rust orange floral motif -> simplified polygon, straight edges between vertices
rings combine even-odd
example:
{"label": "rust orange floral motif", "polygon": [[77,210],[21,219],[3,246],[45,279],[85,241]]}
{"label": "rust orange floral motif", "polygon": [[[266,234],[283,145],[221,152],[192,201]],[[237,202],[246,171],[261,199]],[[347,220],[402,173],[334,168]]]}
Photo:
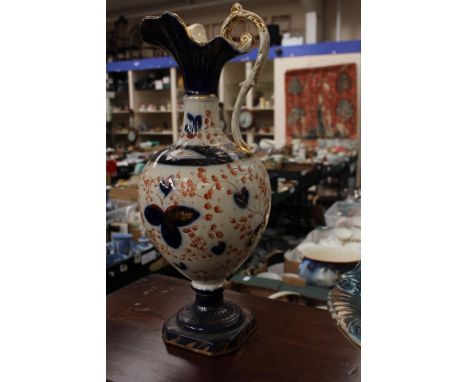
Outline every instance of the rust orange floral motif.
{"label": "rust orange floral motif", "polygon": [[[266,225],[270,207],[270,187],[268,175],[260,160],[254,157],[236,159],[237,153],[232,152],[232,145],[219,127],[219,119],[216,112],[209,108],[203,109],[187,110],[183,134],[177,144],[164,155],[171,160],[180,156],[184,162],[183,166],[157,163],[160,156],[154,156],[141,175],[141,182],[139,188],[139,199],[143,222],[150,240],[169,262],[189,278],[200,281],[222,280],[238,268],[255,247]],[[218,164],[202,164],[205,154],[215,157],[219,151],[224,156],[224,160]],[[193,165],[189,162],[193,156]]]}

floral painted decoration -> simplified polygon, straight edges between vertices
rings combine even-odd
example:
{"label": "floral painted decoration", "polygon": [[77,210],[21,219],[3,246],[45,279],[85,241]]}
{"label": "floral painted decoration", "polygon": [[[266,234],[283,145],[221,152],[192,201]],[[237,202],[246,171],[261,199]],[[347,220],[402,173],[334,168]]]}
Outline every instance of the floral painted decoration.
{"label": "floral painted decoration", "polygon": [[193,116],[192,114],[188,113],[187,114],[188,123],[185,124],[185,131],[187,135],[187,137],[191,139],[195,137],[200,129],[202,128],[202,119],[201,115],[199,115]]}
{"label": "floral painted decoration", "polygon": [[217,245],[212,247],[211,250],[214,254],[219,256],[220,255],[225,251],[226,247],[226,243],[223,241],[222,241],[217,244]]}
{"label": "floral painted decoration", "polygon": [[244,209],[247,207],[249,198],[249,191],[245,188],[247,187],[242,187],[242,188],[239,192],[235,192],[233,197],[235,202],[240,208]]}
{"label": "floral painted decoration", "polygon": [[183,227],[192,223],[200,217],[200,213],[191,207],[173,205],[169,207],[164,211],[154,203],[145,208],[144,215],[147,221],[152,225],[157,226],[161,225],[161,234],[166,243],[173,248],[177,248],[181,245],[182,237],[178,227]]}
{"label": "floral painted decoration", "polygon": [[174,185],[173,177],[169,177],[169,178],[161,180],[159,184],[159,187],[165,198],[172,190]]}
{"label": "floral painted decoration", "polygon": [[217,282],[227,277],[245,261],[258,242],[268,220],[271,198],[269,176],[260,159],[237,150],[219,128],[218,100],[208,97],[196,103],[191,100],[184,114],[183,132],[176,143],[154,154],[142,173],[139,188],[139,203],[146,234],[157,250],[179,271],[190,279],[200,283]]}

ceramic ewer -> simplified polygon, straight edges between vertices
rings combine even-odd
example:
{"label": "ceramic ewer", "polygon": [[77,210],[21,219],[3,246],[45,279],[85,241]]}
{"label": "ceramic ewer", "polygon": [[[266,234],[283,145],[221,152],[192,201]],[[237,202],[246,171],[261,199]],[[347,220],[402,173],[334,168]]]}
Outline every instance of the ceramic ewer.
{"label": "ceramic ewer", "polygon": [[[145,42],[159,46],[169,52],[176,60],[184,78],[185,91],[184,102],[184,118],[180,137],[173,145],[154,154],[143,170],[139,186],[139,204],[144,226],[151,242],[164,257],[185,276],[190,279],[196,295],[194,303],[182,307],[180,311],[165,322],[162,335],[165,342],[208,355],[217,355],[237,350],[254,330],[255,319],[251,312],[223,299],[223,281],[240,267],[253,251],[266,227],[270,213],[271,193],[268,174],[262,163],[255,155],[255,148],[244,143],[239,128],[239,114],[247,92],[254,86],[258,73],[267,57],[269,45],[269,36],[264,21],[255,14],[245,10],[238,4],[234,4],[221,29],[221,35],[207,41],[203,26],[197,23],[188,27],[176,14],[166,12],[157,17],[144,17],[139,29]],[[231,28],[239,21],[252,22],[259,35],[260,43],[258,56],[247,79],[240,84],[240,91],[235,103],[231,124],[233,142],[224,134],[220,124],[217,92],[219,77],[224,64],[231,59],[248,51],[252,46],[253,36],[245,32],[237,44],[231,37]]]}

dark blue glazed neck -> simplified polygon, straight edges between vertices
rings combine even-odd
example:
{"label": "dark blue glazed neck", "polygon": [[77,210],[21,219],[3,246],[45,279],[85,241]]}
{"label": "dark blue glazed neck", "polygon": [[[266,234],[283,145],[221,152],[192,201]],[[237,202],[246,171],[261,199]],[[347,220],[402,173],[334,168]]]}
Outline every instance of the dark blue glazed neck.
{"label": "dark blue glazed neck", "polygon": [[140,24],[140,32],[145,42],[158,46],[164,49],[173,56],[178,64],[184,78],[185,90],[187,95],[203,94],[217,94],[219,78],[224,64],[231,59],[243,53],[233,47],[227,40],[220,36],[218,36],[206,43],[200,43],[193,40],[190,36],[186,26],[183,22],[177,15],[170,12],[166,12],[158,17],[145,17]]}

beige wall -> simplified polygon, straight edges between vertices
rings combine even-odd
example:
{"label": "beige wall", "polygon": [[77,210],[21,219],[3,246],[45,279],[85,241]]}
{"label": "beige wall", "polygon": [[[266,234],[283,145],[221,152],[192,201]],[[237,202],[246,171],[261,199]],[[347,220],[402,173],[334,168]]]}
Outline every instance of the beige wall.
{"label": "beige wall", "polygon": [[[245,8],[259,14],[267,23],[271,23],[272,16],[291,15],[292,25],[292,32],[303,36],[305,32],[305,12],[315,10],[318,14],[318,22],[319,26],[318,35],[318,41],[334,41],[336,37],[336,8],[337,0],[250,0],[243,3]],[[341,26],[341,40],[360,39],[360,0],[341,0],[342,19]],[[188,24],[196,23],[207,24],[221,23],[228,14],[230,9],[230,5],[225,3],[220,5],[214,5],[209,8],[177,11],[180,17]],[[133,17],[124,14],[129,20],[129,29],[140,21],[145,14]],[[107,24],[108,31],[112,29],[112,25],[114,20],[110,19]],[[161,11],[149,12],[144,13],[148,15],[157,15]]]}
{"label": "beige wall", "polygon": [[[271,23],[271,16],[292,15],[292,28],[301,34],[305,29],[305,22],[304,7],[299,0],[286,1],[284,0],[251,0],[244,4],[245,8],[258,14],[265,19],[266,23]],[[215,5],[208,8],[178,11],[175,12],[188,24],[196,23],[207,24],[222,23],[229,13],[230,7],[227,3],[220,5]],[[142,16],[138,16],[132,18],[128,17],[129,23],[133,26],[141,20]],[[108,24],[112,25],[113,20]]]}
{"label": "beige wall", "polygon": [[[350,40],[361,40],[361,5],[360,0],[341,0],[341,41]],[[338,0],[324,0],[323,15],[322,13],[323,21],[323,41],[336,41],[336,17]]]}
{"label": "beige wall", "polygon": [[[245,8],[258,14],[262,17],[267,24],[272,22],[272,16],[291,15],[291,21],[293,32],[301,33],[302,34],[305,29],[305,18],[303,8],[300,1],[285,1],[272,0],[268,1],[249,1]],[[213,10],[208,13],[205,11],[200,11],[180,12],[180,15],[188,24],[197,22],[202,24],[213,23],[222,23],[224,19],[229,13],[229,7],[223,6],[216,12]],[[268,6],[264,5],[268,2]]]}

